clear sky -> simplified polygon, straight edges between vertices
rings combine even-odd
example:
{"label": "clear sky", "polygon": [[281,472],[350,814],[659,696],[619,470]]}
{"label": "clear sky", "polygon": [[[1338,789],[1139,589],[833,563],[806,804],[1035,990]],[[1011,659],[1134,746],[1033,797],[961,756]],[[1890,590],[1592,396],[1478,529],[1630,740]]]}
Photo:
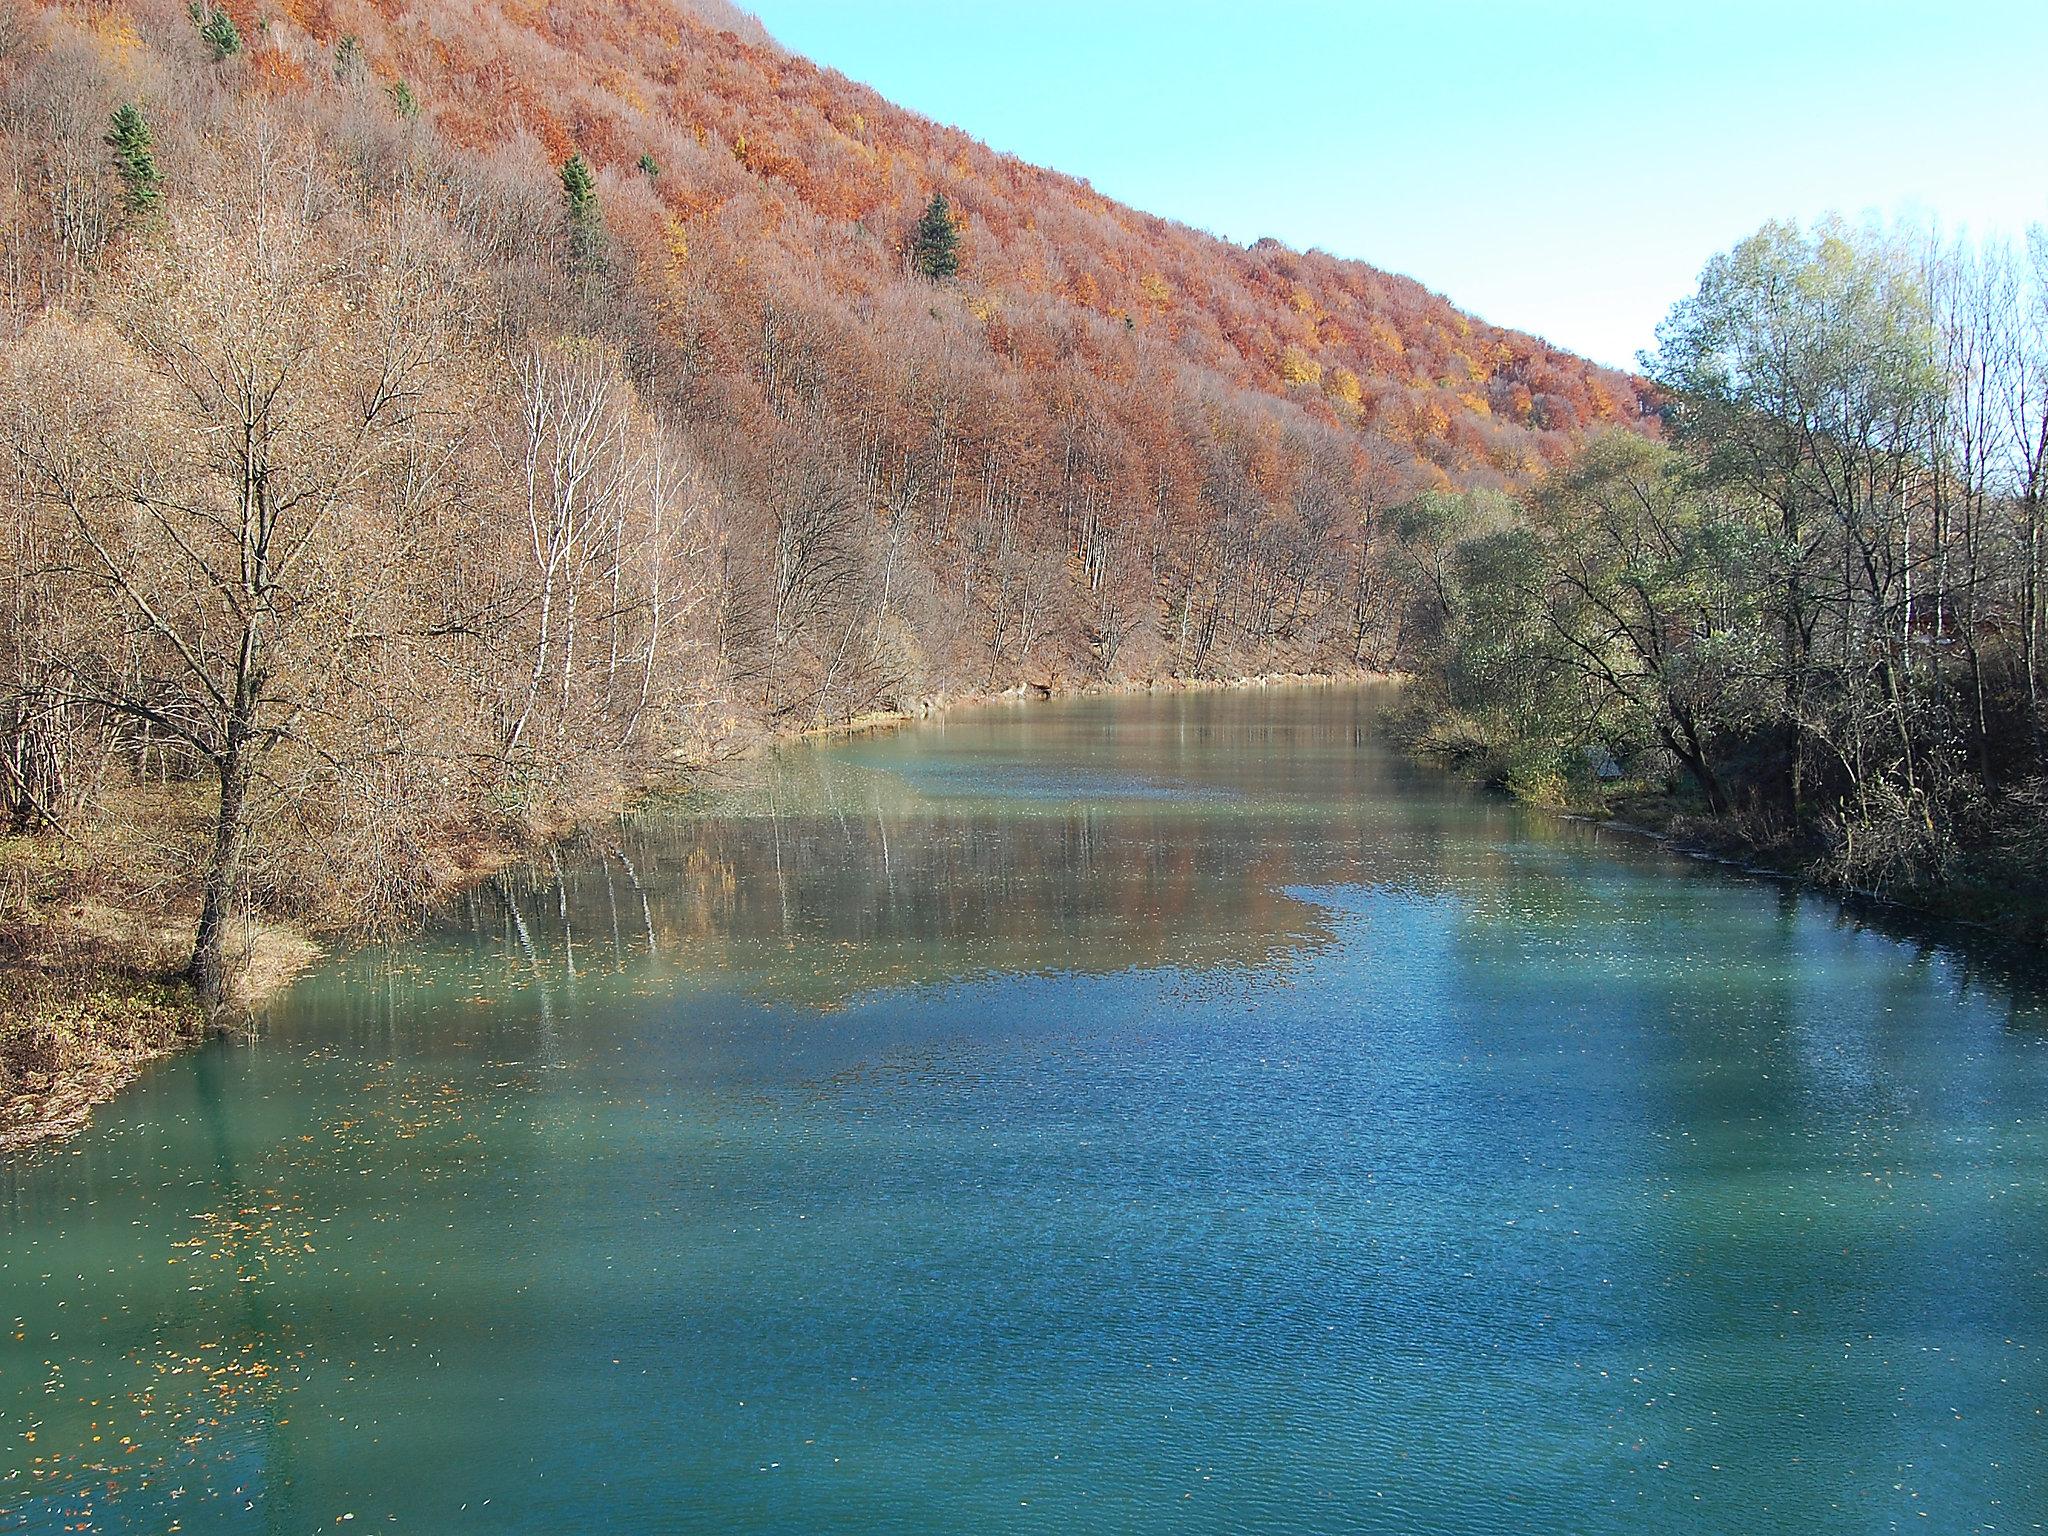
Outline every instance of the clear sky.
{"label": "clear sky", "polygon": [[1631,5],[1565,0],[753,0],[752,8],[782,43],[1001,149],[1088,179],[1110,196],[1242,242],[1269,235],[1411,275],[1488,320],[1537,333],[1602,361],[1628,366],[1705,261],[1771,217],[1910,212],[1976,231],[2016,233],[2048,216],[2048,0],[1955,0],[1949,5],[1881,0],[1659,0]]}

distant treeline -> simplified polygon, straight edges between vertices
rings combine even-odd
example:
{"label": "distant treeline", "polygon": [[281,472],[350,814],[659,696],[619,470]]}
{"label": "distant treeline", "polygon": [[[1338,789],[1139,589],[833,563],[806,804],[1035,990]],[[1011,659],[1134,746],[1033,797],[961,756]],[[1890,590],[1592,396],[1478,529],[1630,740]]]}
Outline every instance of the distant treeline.
{"label": "distant treeline", "polygon": [[1489,496],[1427,495],[1401,514],[1436,599],[1430,738],[1529,798],[1560,802],[1668,792],[1700,833],[1786,854],[1848,890],[1939,905],[2038,932],[2048,869],[2048,782],[2044,782],[2044,493],[2048,493],[2048,236],[2036,228],[2025,249],[1829,221],[1809,230],[1774,224],[1708,264],[1696,294],[1674,308],[1644,366],[1667,398],[1668,440],[1598,434],[1520,505]]}

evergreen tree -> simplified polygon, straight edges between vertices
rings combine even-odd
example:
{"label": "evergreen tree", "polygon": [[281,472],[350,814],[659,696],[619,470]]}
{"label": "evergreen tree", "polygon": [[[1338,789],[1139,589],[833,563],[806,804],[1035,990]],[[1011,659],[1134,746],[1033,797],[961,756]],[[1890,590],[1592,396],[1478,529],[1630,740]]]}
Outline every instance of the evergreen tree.
{"label": "evergreen tree", "polygon": [[402,118],[409,121],[417,117],[419,110],[419,104],[407,81],[399,80],[387,87],[387,92],[398,115]]}
{"label": "evergreen tree", "polygon": [[912,259],[917,270],[929,280],[937,281],[953,277],[959,271],[958,229],[944,193],[937,193],[932,198],[916,226],[912,240]]}
{"label": "evergreen tree", "polygon": [[642,173],[651,179],[660,177],[660,166],[651,153],[641,153],[638,162],[638,167]]}
{"label": "evergreen tree", "polygon": [[335,44],[333,69],[336,79],[344,83],[351,83],[358,79],[363,72],[364,64],[361,43],[355,34],[345,34]]}
{"label": "evergreen tree", "polygon": [[114,112],[104,141],[111,150],[116,171],[124,186],[126,206],[132,213],[145,213],[157,206],[162,196],[162,177],[153,154],[153,138],[141,111],[132,103],[123,103]]}
{"label": "evergreen tree", "polygon": [[603,227],[594,175],[588,163],[578,152],[565,161],[560,171],[569,236],[571,263],[576,270],[587,270],[597,259],[603,243]]}
{"label": "evergreen tree", "polygon": [[200,0],[192,0],[189,13],[202,38],[208,45],[215,61],[221,61],[241,51],[244,41],[233,18],[224,10]]}

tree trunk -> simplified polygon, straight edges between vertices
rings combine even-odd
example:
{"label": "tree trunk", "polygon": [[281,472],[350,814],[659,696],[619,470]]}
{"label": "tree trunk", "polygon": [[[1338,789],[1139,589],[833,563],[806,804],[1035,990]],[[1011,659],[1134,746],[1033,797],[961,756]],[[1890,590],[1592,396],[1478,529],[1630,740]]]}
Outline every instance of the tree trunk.
{"label": "tree trunk", "polygon": [[1686,770],[1705,797],[1710,814],[1716,817],[1726,816],[1731,809],[1731,802],[1701,743],[1696,729],[1690,720],[1679,717],[1679,729],[1683,734],[1684,740],[1668,726],[1659,726],[1659,733],[1666,747]]}
{"label": "tree trunk", "polygon": [[241,881],[249,830],[247,799],[254,765],[247,745],[235,741],[219,761],[220,801],[214,846],[204,874],[202,905],[193,952],[186,974],[196,990],[202,1011],[210,1018],[219,1011],[226,999],[225,937],[227,924]]}

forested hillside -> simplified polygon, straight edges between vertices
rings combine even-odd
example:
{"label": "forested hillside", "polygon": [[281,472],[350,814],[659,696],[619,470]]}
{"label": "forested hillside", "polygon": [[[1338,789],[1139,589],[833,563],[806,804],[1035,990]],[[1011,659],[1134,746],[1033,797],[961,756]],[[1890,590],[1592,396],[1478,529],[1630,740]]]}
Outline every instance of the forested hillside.
{"label": "forested hillside", "polygon": [[[1007,686],[1393,664],[1413,613],[1387,536],[1389,511],[1421,492],[1524,487],[1591,425],[1645,423],[1638,382],[1469,319],[1413,283],[1320,255],[1233,246],[1104,200],[1084,183],[1004,157],[781,50],[744,16],[712,5],[149,0],[59,6],[0,0],[0,530],[0,812],[11,829],[7,1015],[78,999],[108,953],[135,975],[188,973],[211,1007],[264,913],[345,926],[399,917],[463,870],[760,734]],[[82,1024],[0,1052],[49,1069]]]}

